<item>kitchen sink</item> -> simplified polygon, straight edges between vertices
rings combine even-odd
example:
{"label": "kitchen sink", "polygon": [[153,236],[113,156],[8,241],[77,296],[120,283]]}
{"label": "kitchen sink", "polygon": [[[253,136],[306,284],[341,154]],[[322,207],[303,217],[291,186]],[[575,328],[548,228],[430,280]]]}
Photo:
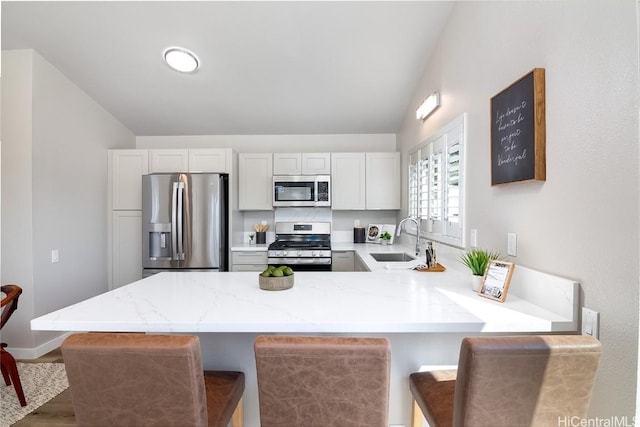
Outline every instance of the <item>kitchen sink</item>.
{"label": "kitchen sink", "polygon": [[416,259],[415,257],[407,253],[369,253],[376,261],[381,262],[405,262],[412,261]]}

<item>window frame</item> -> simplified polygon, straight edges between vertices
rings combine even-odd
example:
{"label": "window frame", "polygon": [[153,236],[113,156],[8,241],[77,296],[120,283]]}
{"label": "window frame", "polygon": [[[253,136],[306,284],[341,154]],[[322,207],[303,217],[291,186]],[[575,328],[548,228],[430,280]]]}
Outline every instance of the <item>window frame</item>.
{"label": "window frame", "polygon": [[[420,219],[422,234],[423,238],[463,248],[466,244],[465,191],[466,169],[465,165],[467,114],[463,113],[408,152],[408,183],[407,187],[408,215]],[[457,188],[457,217],[452,213],[456,208],[451,192]],[[440,178],[436,187],[434,177]],[[453,216],[458,221],[449,221]],[[452,178],[457,178],[457,185],[453,184],[456,180]]]}

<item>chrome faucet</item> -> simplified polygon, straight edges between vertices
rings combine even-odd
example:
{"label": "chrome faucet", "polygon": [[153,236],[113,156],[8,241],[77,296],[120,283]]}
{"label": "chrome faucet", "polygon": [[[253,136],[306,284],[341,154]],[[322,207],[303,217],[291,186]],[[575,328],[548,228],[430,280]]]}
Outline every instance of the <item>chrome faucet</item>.
{"label": "chrome faucet", "polygon": [[396,233],[396,237],[400,236],[403,226],[406,221],[413,221],[416,225],[416,255],[419,256],[421,251],[420,240],[420,222],[418,219],[411,217],[407,217],[403,219],[402,219],[398,225]]}

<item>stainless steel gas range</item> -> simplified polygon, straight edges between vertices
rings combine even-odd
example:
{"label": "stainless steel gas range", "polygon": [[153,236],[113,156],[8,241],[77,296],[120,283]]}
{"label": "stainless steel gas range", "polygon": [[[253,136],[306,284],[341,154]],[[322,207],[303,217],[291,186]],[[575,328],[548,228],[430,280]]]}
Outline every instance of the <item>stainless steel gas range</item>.
{"label": "stainless steel gas range", "polygon": [[331,224],[327,222],[308,223],[290,222],[280,222],[275,224],[276,240],[268,246],[268,265],[290,265],[294,271],[331,271]]}

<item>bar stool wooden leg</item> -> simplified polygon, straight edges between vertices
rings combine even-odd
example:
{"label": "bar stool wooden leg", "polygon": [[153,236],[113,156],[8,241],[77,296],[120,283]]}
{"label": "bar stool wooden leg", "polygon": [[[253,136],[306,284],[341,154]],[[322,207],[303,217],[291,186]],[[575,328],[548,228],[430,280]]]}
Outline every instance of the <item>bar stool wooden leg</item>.
{"label": "bar stool wooden leg", "polygon": [[411,423],[411,427],[423,427],[423,419],[422,412],[420,408],[415,399],[412,399],[412,410]]}
{"label": "bar stool wooden leg", "polygon": [[243,416],[243,399],[241,398],[238,403],[234,412],[232,416],[231,423],[232,427],[243,427],[244,423]]}

